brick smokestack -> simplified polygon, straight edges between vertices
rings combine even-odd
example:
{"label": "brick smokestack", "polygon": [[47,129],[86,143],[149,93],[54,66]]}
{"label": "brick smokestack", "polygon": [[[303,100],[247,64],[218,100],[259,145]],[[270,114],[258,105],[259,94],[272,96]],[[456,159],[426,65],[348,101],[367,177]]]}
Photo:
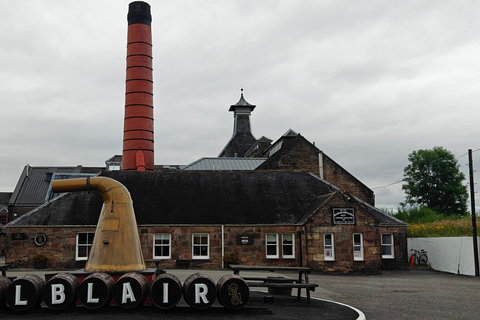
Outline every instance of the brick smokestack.
{"label": "brick smokestack", "polygon": [[152,50],[150,5],[141,1],[137,1],[129,4],[128,21],[127,52],[126,65],[126,85],[124,131],[123,149],[122,170],[131,170],[142,171],[154,169],[154,138],[153,101]]}

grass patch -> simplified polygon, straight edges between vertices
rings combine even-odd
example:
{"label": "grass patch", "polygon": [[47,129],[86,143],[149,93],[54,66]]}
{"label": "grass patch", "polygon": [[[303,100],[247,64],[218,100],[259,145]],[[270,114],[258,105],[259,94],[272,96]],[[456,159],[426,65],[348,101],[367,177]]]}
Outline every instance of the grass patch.
{"label": "grass patch", "polygon": [[[412,224],[407,228],[407,233],[409,238],[430,237],[449,237],[472,236],[472,222],[470,218],[461,218],[463,219],[451,220],[444,220],[424,223]],[[478,218],[477,221],[477,232],[480,231],[480,223]]]}

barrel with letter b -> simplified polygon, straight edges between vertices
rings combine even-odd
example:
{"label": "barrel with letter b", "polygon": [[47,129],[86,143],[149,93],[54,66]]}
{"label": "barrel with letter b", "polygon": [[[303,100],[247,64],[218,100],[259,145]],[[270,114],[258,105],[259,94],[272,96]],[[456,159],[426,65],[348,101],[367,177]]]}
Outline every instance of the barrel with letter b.
{"label": "barrel with letter b", "polygon": [[50,308],[56,310],[62,310],[74,306],[77,299],[77,292],[80,282],[76,276],[66,273],[59,273],[50,279],[46,284],[43,291],[43,299],[45,304]]}
{"label": "barrel with letter b", "polygon": [[248,285],[244,280],[244,279],[237,275],[224,275],[217,283],[217,298],[221,305],[228,309],[233,310],[238,310],[244,308],[249,299],[249,289]]}
{"label": "barrel with letter b", "polygon": [[216,298],[216,287],[214,282],[209,276],[199,273],[195,273],[188,277],[185,281],[183,285],[183,296],[185,301],[192,307],[198,309],[206,309],[210,307],[214,302]]}

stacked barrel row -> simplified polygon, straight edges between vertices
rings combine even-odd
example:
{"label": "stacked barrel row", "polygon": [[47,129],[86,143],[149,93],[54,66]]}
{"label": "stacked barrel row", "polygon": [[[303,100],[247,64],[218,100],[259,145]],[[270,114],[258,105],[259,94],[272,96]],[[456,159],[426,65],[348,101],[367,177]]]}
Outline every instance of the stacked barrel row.
{"label": "stacked barrel row", "polygon": [[183,297],[186,303],[194,309],[207,309],[218,299],[219,303],[226,308],[232,310],[239,310],[244,308],[249,298],[249,287],[241,277],[234,275],[225,275],[216,284],[209,276],[198,273],[190,275],[182,285],[179,279],[174,275],[166,273],[158,276],[149,284],[147,278],[139,273],[131,272],[123,275],[115,282],[111,276],[105,273],[93,273],[87,276],[81,283],[74,275],[66,273],[57,274],[47,282],[36,275],[26,275],[11,281],[7,277],[0,276],[0,306],[6,306],[17,311],[25,311],[38,307],[42,300],[48,308],[55,310],[63,310],[75,306],[78,302],[86,308],[93,310],[108,306],[113,301],[115,305],[127,309],[142,306],[148,296],[152,304],[161,309],[169,309],[175,307]]}

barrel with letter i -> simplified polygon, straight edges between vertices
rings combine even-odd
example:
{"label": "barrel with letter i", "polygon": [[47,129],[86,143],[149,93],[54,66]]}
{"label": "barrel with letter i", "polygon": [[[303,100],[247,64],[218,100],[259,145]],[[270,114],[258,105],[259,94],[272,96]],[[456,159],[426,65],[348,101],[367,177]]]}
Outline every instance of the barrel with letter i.
{"label": "barrel with letter i", "polygon": [[157,307],[161,309],[168,309],[172,308],[176,306],[180,300],[182,296],[182,285],[179,279],[175,275],[166,273],[158,276],[153,280],[150,286],[150,298],[153,304]]}
{"label": "barrel with letter i", "polygon": [[115,283],[112,277],[105,273],[93,273],[84,279],[80,285],[78,291],[78,298],[83,306],[88,309],[98,309],[108,304],[112,298],[113,290]]}
{"label": "barrel with letter i", "polygon": [[188,277],[185,281],[183,285],[183,296],[185,301],[192,307],[198,309],[206,309],[210,307],[214,302],[216,298],[216,287],[214,282],[209,276],[199,273],[195,273]]}
{"label": "barrel with letter i", "polygon": [[228,309],[233,310],[238,310],[244,308],[249,299],[249,288],[247,284],[244,279],[239,276],[235,275],[224,275],[217,283],[217,298],[221,305]]}
{"label": "barrel with letter i", "polygon": [[43,300],[48,307],[55,310],[62,310],[74,306],[77,299],[77,291],[79,287],[80,282],[76,276],[66,273],[59,273],[50,279],[46,284],[43,291]]}
{"label": "barrel with letter i", "polygon": [[9,286],[7,290],[6,300],[9,307],[17,311],[24,311],[32,309],[39,306],[42,301],[42,293],[45,285],[45,281],[41,278],[35,275],[25,275],[14,280]]}
{"label": "barrel with letter i", "polygon": [[130,272],[123,275],[119,278],[114,287],[113,294],[116,304],[123,308],[129,309],[134,308],[143,304],[146,299],[148,295],[149,289],[148,281],[145,276],[139,273],[134,272]]}

